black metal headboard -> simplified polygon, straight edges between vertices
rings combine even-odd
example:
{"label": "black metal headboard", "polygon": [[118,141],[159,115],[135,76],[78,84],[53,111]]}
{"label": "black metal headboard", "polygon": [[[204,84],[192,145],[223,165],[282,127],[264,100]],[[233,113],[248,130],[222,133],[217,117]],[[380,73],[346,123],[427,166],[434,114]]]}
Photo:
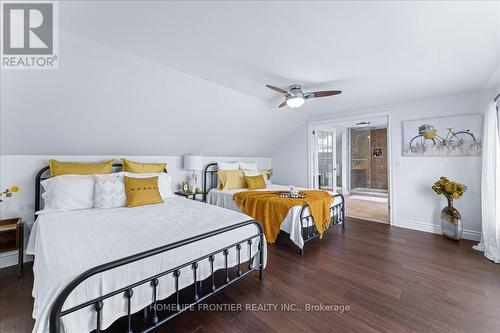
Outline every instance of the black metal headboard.
{"label": "black metal headboard", "polygon": [[[46,166],[39,170],[40,171],[36,174],[35,181],[35,213],[40,210],[41,198],[41,183],[42,181],[50,178],[50,175],[43,176],[50,170],[50,166]],[[116,163],[111,166],[115,169],[119,169],[120,170],[120,172],[123,167],[124,166],[120,163]],[[164,172],[167,173],[167,169],[164,169]],[[36,219],[36,214],[35,216],[35,221]]]}
{"label": "black metal headboard", "polygon": [[211,189],[216,188],[217,188],[218,184],[218,176],[217,174],[218,170],[217,163],[209,163],[204,167],[203,172],[203,188],[204,198],[206,202],[206,196]]}
{"label": "black metal headboard", "polygon": [[[40,210],[41,192],[41,181],[42,181],[51,177],[49,176],[43,176],[46,172],[50,170],[50,166],[46,166],[39,170],[40,171],[36,174],[35,181],[35,213]],[[35,216],[35,221],[36,219],[36,214]]]}

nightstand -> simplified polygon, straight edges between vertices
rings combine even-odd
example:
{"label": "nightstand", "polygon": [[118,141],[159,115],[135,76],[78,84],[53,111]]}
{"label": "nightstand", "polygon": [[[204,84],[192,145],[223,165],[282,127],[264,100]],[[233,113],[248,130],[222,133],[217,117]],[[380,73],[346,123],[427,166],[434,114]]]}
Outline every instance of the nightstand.
{"label": "nightstand", "polygon": [[[192,192],[176,191],[175,194],[179,196],[182,196],[186,198],[190,198],[193,200],[203,201],[204,203],[204,197],[205,197],[203,192],[194,193]],[[201,199],[197,199],[197,195],[203,196],[202,197]]]}
{"label": "nightstand", "polygon": [[0,253],[18,250],[18,276],[20,278],[23,267],[24,229],[24,225],[21,218],[13,218],[9,219],[0,219]]}

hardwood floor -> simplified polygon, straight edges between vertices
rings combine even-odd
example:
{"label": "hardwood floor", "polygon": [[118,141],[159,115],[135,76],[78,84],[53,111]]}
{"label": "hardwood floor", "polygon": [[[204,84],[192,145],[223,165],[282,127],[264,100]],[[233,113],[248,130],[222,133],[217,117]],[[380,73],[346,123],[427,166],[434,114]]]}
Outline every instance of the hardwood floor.
{"label": "hardwood floor", "polygon": [[[308,243],[304,256],[299,256],[294,248],[282,240],[279,245],[269,245],[268,269],[262,282],[258,281],[258,274],[240,281],[209,300],[209,304],[280,304],[294,304],[303,311],[249,311],[244,308],[231,311],[188,311],[155,332],[389,332],[500,332],[500,266],[489,261],[471,248],[473,242],[464,240],[458,243],[445,240],[442,236],[393,227],[384,224],[348,219],[344,230],[338,229],[329,231],[323,240],[315,240]],[[16,278],[15,268],[0,270],[0,333],[20,333],[31,332],[32,282],[31,269],[28,265],[21,280]],[[350,306],[349,311],[306,311],[306,304],[316,305],[325,304]]]}
{"label": "hardwood floor", "polygon": [[355,199],[357,196],[345,196],[346,204],[346,215],[353,218],[364,219],[384,223],[390,223],[388,203],[384,203],[364,200]]}

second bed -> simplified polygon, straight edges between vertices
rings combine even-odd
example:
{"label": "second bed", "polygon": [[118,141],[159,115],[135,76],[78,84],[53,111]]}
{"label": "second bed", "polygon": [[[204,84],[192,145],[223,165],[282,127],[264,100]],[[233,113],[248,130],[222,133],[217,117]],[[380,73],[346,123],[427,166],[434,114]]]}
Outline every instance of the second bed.
{"label": "second bed", "polygon": [[[300,249],[300,254],[304,255],[304,249],[305,243],[319,236],[319,233],[316,227],[308,205],[298,206],[291,208],[280,226],[281,231],[289,235],[290,240]],[[218,181],[217,176],[218,168],[216,163],[210,163],[204,167],[203,182],[205,197],[205,201],[210,204],[240,212],[242,212],[233,199],[234,195],[239,192],[248,191],[247,188],[223,190],[217,188]],[[333,201],[330,207],[331,226],[338,225],[344,227],[345,213],[345,203],[343,195],[338,193],[330,193],[333,199]],[[288,186],[273,184],[268,184],[266,188],[253,191],[273,191],[282,192],[290,190]],[[304,188],[298,188],[298,190],[307,190]]]}

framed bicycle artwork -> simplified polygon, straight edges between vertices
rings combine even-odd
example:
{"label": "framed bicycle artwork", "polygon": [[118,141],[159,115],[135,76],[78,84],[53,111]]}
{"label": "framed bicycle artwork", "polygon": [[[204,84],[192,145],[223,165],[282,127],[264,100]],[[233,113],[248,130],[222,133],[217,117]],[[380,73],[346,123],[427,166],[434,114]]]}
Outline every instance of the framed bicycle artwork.
{"label": "framed bicycle artwork", "polygon": [[403,156],[477,156],[481,155],[482,149],[482,118],[480,114],[465,115],[407,121],[403,122]]}

